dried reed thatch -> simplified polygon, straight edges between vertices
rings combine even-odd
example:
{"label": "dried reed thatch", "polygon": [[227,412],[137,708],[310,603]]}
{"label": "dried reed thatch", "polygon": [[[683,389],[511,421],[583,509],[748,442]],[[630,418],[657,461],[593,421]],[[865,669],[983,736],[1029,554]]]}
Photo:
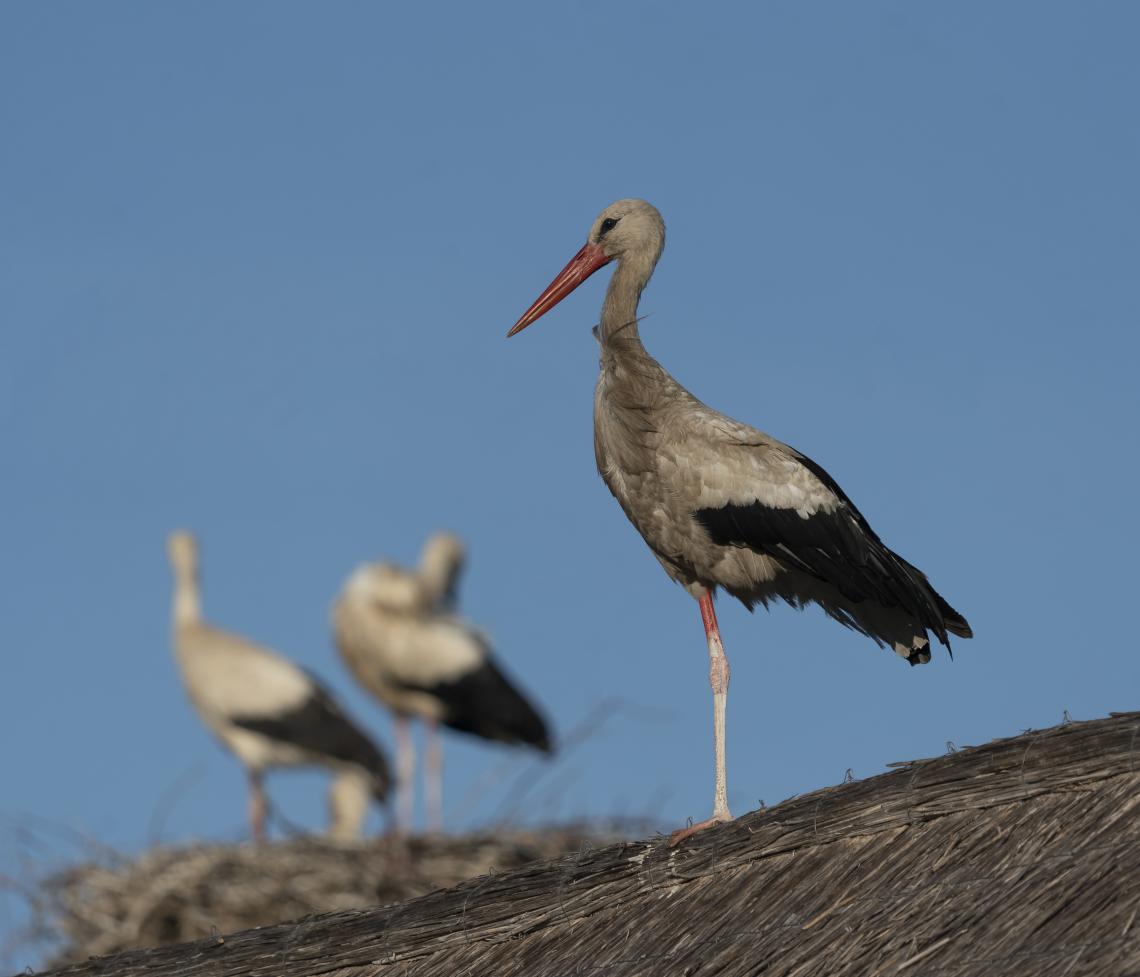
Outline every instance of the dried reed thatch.
{"label": "dried reed thatch", "polygon": [[934,975],[938,977],[1029,975],[1123,975],[1140,973],[1140,712],[1022,735],[934,759],[899,765],[892,773],[807,794],[702,833],[676,850],[658,841],[612,846],[485,877],[387,908],[339,912],[195,943],[95,960],[59,972],[59,977],[226,977],[330,977],[492,975],[497,977],[683,975]]}

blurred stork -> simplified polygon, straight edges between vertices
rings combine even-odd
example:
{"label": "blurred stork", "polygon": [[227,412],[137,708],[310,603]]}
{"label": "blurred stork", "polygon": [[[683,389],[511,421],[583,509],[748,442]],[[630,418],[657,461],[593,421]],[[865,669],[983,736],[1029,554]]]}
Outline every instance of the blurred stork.
{"label": "blurred stork", "polygon": [[713,817],[672,835],[674,844],[703,827],[731,819],[727,801],[724,731],[729,672],[712,600],[720,586],[749,607],[779,599],[797,608],[815,602],[831,617],[889,647],[913,665],[930,661],[930,632],[949,649],[948,633],[971,638],[969,623],[936,592],[923,573],[885,546],[850,499],[823,468],[786,444],[713,410],[690,394],[647,353],[639,337],[637,304],[664,248],[665,227],[658,210],[644,200],[622,199],[607,207],[592,223],[586,243],[508,332],[511,337],[544,315],[597,270],[616,260],[595,333],[602,349],[594,409],[594,438],[597,467],[607,486],[667,572],[698,600],[708,649],[714,705],[715,783]]}
{"label": "blurred stork", "polygon": [[202,618],[196,541],[190,533],[179,530],[168,538],[168,552],[174,575],[173,633],[176,658],[187,693],[204,724],[245,766],[250,790],[249,819],[254,840],[264,840],[267,803],[263,783],[264,772],[275,767],[322,766],[334,772],[329,798],[331,817],[329,834],[341,840],[358,836],[370,798],[385,803],[391,782],[388,765],[375,743],[350,720],[333,697],[315,678],[296,665],[260,645],[207,624]]}
{"label": "blurred stork", "polygon": [[397,750],[398,823],[409,830],[413,813],[412,789],[415,761],[409,726],[413,716],[424,720],[427,732],[425,784],[428,829],[439,830],[442,825],[442,755],[438,724],[494,741],[528,745],[547,753],[551,748],[547,726],[537,710],[503,674],[483,633],[455,615],[457,587],[464,556],[463,544],[453,534],[439,533],[427,540],[417,572],[383,562],[360,565],[350,576],[332,607],[333,638],[346,664],[359,683],[393,713]]}

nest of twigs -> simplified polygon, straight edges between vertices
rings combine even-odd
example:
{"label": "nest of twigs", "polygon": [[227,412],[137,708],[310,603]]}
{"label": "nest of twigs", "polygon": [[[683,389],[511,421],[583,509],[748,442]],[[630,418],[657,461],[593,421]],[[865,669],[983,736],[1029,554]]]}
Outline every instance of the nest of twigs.
{"label": "nest of twigs", "polygon": [[155,848],[132,860],[117,860],[112,864],[85,863],[45,879],[37,895],[38,930],[58,940],[55,966],[121,950],[180,942],[301,917],[313,913],[396,902],[455,884],[465,879],[606,843],[625,833],[594,826],[403,839],[385,838],[351,844],[304,838],[257,846],[208,844]]}

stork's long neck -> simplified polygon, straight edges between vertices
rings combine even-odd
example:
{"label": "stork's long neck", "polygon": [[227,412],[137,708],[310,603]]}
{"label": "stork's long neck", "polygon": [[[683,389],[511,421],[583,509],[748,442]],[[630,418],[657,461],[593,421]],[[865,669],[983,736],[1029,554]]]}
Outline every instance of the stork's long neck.
{"label": "stork's long neck", "polygon": [[429,549],[422,555],[420,569],[420,579],[429,592],[432,603],[445,611],[454,611],[457,600],[457,587],[462,561],[455,553],[442,553]]}
{"label": "stork's long neck", "polygon": [[656,260],[656,255],[629,253],[620,258],[610,281],[603,305],[600,323],[600,340],[604,347],[643,350],[638,331],[637,313],[640,296],[652,275]]}
{"label": "stork's long neck", "polygon": [[196,572],[190,568],[181,567],[176,570],[173,607],[173,622],[176,629],[202,623],[200,591]]}

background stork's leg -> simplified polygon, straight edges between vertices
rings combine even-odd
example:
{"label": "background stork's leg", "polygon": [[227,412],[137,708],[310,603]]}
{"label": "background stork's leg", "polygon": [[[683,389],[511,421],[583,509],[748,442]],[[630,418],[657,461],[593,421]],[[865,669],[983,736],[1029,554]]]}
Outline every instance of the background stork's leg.
{"label": "background stork's leg", "polygon": [[714,811],[709,819],[672,833],[669,845],[675,845],[703,828],[732,819],[727,802],[727,786],[725,752],[725,726],[727,695],[730,679],[730,669],[724,650],[714,609],[712,592],[707,592],[698,600],[707,641],[709,657],[709,676],[714,705],[715,777]]}
{"label": "background stork's leg", "polygon": [[397,803],[396,824],[398,832],[407,833],[411,831],[414,809],[414,776],[415,754],[410,729],[410,723],[407,717],[397,714],[394,718],[394,731],[397,747]]}
{"label": "background stork's leg", "polygon": [[265,841],[265,826],[267,807],[261,771],[248,770],[248,779],[250,791],[249,816],[252,837],[255,843],[261,843]]}
{"label": "background stork's leg", "polygon": [[429,832],[442,832],[443,824],[442,745],[438,722],[434,720],[426,720],[426,731],[425,786],[427,827]]}

